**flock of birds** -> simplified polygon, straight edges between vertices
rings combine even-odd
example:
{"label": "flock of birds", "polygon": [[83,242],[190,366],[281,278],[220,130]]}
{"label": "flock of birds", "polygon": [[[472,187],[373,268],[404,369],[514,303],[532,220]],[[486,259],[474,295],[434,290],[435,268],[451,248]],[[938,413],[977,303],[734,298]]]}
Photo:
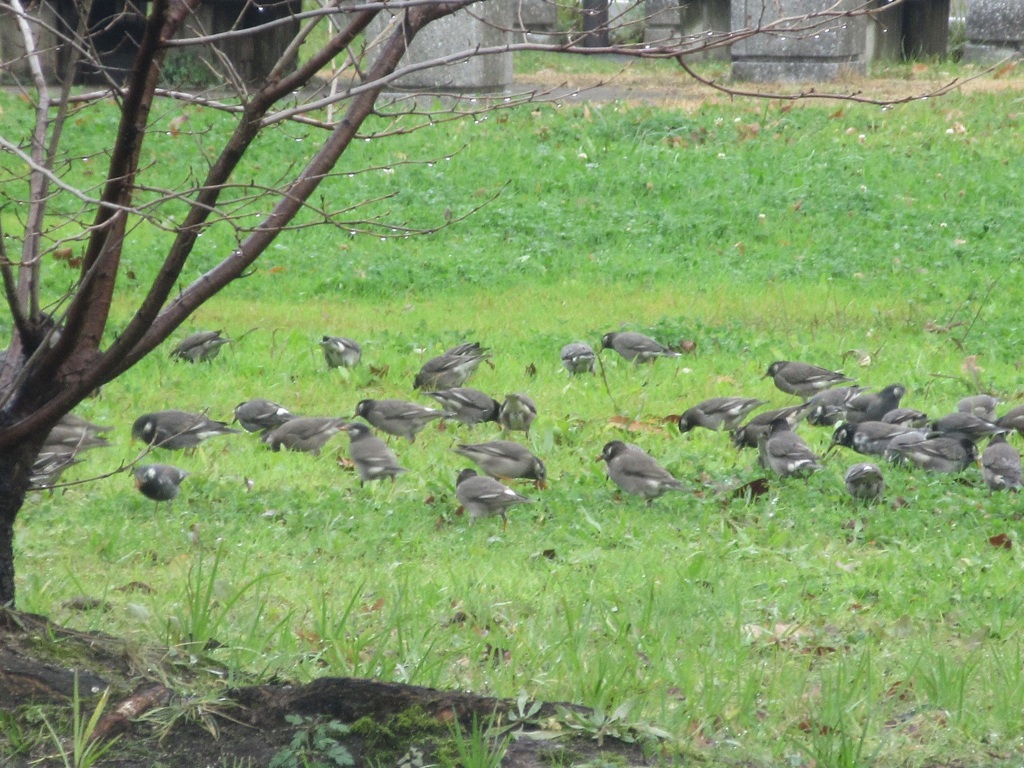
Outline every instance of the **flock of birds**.
{"label": "flock of birds", "polygon": [[[780,477],[806,477],[822,468],[822,460],[794,429],[802,422],[834,428],[830,450],[843,446],[876,461],[859,461],[845,472],[845,488],[853,498],[873,503],[883,498],[885,483],[878,459],[935,472],[958,473],[979,461],[978,442],[989,440],[980,458],[982,477],[992,491],[1019,490],[1022,484],[1021,455],[1005,439],[1014,430],[1024,434],[1024,404],[997,417],[998,399],[984,394],[962,399],[954,412],[935,419],[918,410],[900,406],[907,389],[895,383],[873,392],[839,372],[802,362],[777,360],[766,372],[780,391],[801,398],[801,402],[748,417],[768,401],[741,397],[715,397],[693,405],[677,418],[681,434],[696,428],[729,432],[736,448],[756,448],[762,468]],[[460,344],[427,361],[416,375],[413,387],[437,401],[439,409],[398,399],[363,399],[356,405],[354,418],[297,416],[266,398],[244,401],[234,409],[234,421],[247,432],[258,433],[268,448],[317,453],[335,435],[344,431],[350,439],[349,456],[362,483],[394,478],[405,471],[392,450],[373,430],[412,441],[433,420],[444,419],[471,425],[497,421],[505,431],[528,433],[538,411],[534,401],[525,393],[511,393],[501,402],[476,389],[463,386],[491,354],[476,342]],[[533,501],[504,484],[517,479],[530,480],[543,489],[546,479],[545,464],[526,447],[510,440],[458,445],[454,450],[484,472],[463,468],[456,481],[456,498],[471,518],[500,516],[507,525],[507,510],[514,505]],[[598,459],[605,463],[608,477],[625,493],[642,497],[648,503],[668,492],[686,490],[686,486],[638,445],[615,440],[606,443]],[[133,438],[155,448],[174,450],[192,449],[212,437],[240,432],[225,422],[210,419],[204,414],[178,410],[163,410],[138,416],[131,429]],[[69,414],[50,433],[32,471],[34,488],[52,487],[81,451],[110,444],[103,435],[110,429]],[[609,332],[602,337],[601,348],[612,350],[636,365],[681,354],[637,332]],[[157,503],[174,499],[188,473],[170,464],[144,464],[133,469],[138,490]],[[191,334],[174,348],[170,356],[194,363],[211,361],[230,339],[214,331]],[[363,355],[359,343],[344,337],[324,336],[320,343],[328,367],[355,368]],[[562,365],[572,375],[594,374],[597,356],[590,344],[575,342],[561,348]]]}

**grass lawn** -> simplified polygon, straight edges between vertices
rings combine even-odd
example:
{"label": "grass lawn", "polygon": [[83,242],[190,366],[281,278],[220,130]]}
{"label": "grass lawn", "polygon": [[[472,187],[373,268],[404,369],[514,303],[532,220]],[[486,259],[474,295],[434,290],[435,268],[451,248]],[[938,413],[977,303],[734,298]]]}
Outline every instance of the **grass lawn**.
{"label": "grass lawn", "polygon": [[[688,111],[616,103],[536,104],[357,145],[324,188],[322,206],[336,211],[368,199],[344,227],[310,226],[279,240],[255,272],[212,302],[171,342],[77,411],[114,428],[112,449],[87,453],[68,481],[108,472],[139,455],[128,439],[135,416],[161,408],[204,410],[227,421],[239,401],[265,396],[305,415],[349,416],[362,398],[396,397],[430,403],[410,386],[424,360],[461,341],[479,340],[494,353],[470,384],[493,395],[529,392],[541,412],[526,442],[548,465],[549,489],[518,488],[536,503],[513,508],[508,525],[456,516],[454,444],[497,438],[497,428],[428,427],[413,444],[391,441],[407,474],[363,489],[346,461],[348,439],[336,436],[320,456],[269,452],[252,434],[212,439],[191,454],[156,452],[191,473],[175,503],[157,507],[134,490],[129,473],[30,497],[17,524],[18,607],[78,628],[101,630],[162,647],[184,668],[223,667],[227,681],[354,675],[517,697],[572,701],[671,733],[665,753],[685,763],[810,766],[1018,764],[1024,755],[1024,621],[1018,496],[988,493],[975,467],[955,478],[886,466],[886,501],[875,507],[855,506],[842,491],[842,473],[861,457],[838,450],[810,480],[771,480],[768,493],[749,500],[730,491],[764,473],[723,434],[699,430],[683,436],[663,418],[710,396],[740,394],[792,405],[763,374],[774,359],[802,360],[845,371],[866,386],[906,385],[904,404],[942,416],[963,396],[985,391],[1001,398],[1000,414],[1024,398],[1020,223],[1024,218],[1021,88],[965,92],[891,109],[836,103],[716,102]],[[560,346],[625,328],[696,348],[683,357],[637,368],[605,351],[602,376],[569,378],[559,367]],[[595,458],[611,438],[639,443],[689,486],[650,505],[618,493]],[[241,182],[285,173],[316,145],[314,128],[290,128],[267,141],[237,176]],[[158,262],[163,231],[133,229],[117,317],[124,323]],[[198,154],[189,132],[162,131],[146,147],[156,187],[188,184],[184,158]],[[220,328],[237,340],[206,366],[175,363],[165,353],[188,331]],[[347,375],[326,369],[317,342],[322,334],[351,336],[364,344],[363,365]],[[195,279],[234,245],[229,226],[208,231],[187,280]],[[186,113],[190,130],[212,137],[226,128],[212,112],[171,105],[157,117],[162,127]],[[79,126],[83,152],[110,145],[100,118]],[[54,263],[46,288],[55,299],[75,275]],[[799,432],[820,452],[829,445],[830,431],[802,425]],[[0,105],[13,126],[24,107],[6,95]],[[74,610],[80,595],[99,598],[106,610]],[[436,227],[455,222],[430,236],[406,236],[403,227]],[[184,208],[171,205],[161,215],[170,227]],[[5,232],[17,231],[15,213],[3,211]],[[81,162],[77,181],[88,184],[93,168]]]}

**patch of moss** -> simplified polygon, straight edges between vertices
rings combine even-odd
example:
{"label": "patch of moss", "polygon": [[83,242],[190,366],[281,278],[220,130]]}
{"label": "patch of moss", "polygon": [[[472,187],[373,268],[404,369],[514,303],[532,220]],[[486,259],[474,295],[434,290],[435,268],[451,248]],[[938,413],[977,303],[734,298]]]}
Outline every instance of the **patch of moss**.
{"label": "patch of moss", "polygon": [[447,726],[428,714],[421,707],[416,706],[390,717],[383,722],[370,717],[363,717],[350,724],[350,733],[364,739],[367,751],[384,758],[392,758],[397,759],[407,752],[411,745],[416,745],[426,753],[436,753],[443,750],[444,742],[450,738],[450,732]]}

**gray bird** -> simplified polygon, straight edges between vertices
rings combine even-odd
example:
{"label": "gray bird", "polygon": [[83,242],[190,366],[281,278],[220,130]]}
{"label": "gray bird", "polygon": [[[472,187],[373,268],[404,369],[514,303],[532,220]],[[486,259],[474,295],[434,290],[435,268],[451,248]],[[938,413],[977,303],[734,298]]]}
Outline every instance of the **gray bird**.
{"label": "gray bird", "polygon": [[275,428],[267,431],[262,435],[261,440],[276,452],[283,448],[292,451],[312,453],[318,455],[323,446],[345,426],[345,419],[333,417],[293,417]]}
{"label": "gray bird", "polygon": [[100,447],[106,447],[110,445],[109,441],[98,433],[88,428],[69,424],[61,421],[53,427],[44,440],[43,449],[49,449],[54,450],[60,448],[73,452]]}
{"label": "gray bird", "polygon": [[821,468],[819,457],[813,453],[801,437],[794,432],[786,418],[777,418],[772,422],[768,433],[759,446],[763,466],[781,477],[806,477]]}
{"label": "gray bird", "polygon": [[460,387],[474,374],[481,363],[491,356],[478,342],[461,344],[446,351],[441,355],[430,359],[423,365],[414,380],[414,388],[422,390],[439,390]]}
{"label": "gray bird", "polygon": [[390,435],[407,438],[410,442],[415,442],[415,436],[432,420],[451,417],[453,414],[416,403],[393,399],[376,400],[372,399],[364,399],[357,404],[354,415],[362,417],[379,430]]}
{"label": "gray bird", "polygon": [[681,433],[685,433],[696,427],[701,427],[714,431],[722,430],[733,431],[748,414],[769,401],[740,397],[718,397],[705,400],[686,410],[678,419],[678,428]]}
{"label": "gray bird", "polygon": [[439,391],[423,393],[433,398],[456,420],[470,426],[481,423],[498,421],[500,403],[480,390],[464,387],[457,387]]}
{"label": "gray bird", "polygon": [[960,436],[930,438],[905,445],[901,442],[891,441],[886,455],[900,456],[921,469],[943,473],[960,473],[977,460],[978,456],[976,446],[970,439]]}
{"label": "gray bird", "polygon": [[350,440],[350,458],[354,464],[360,479],[361,486],[368,482],[389,478],[393,480],[398,474],[408,471],[398,464],[397,457],[385,443],[374,435],[370,427],[360,422],[350,422],[341,428],[348,433]]}
{"label": "gray bird", "polygon": [[957,411],[942,417],[933,422],[931,426],[934,431],[943,435],[961,435],[967,437],[977,443],[985,437],[997,434],[1005,434],[1007,430],[995,423],[986,420],[967,412]]}
{"label": "gray bird", "polygon": [[111,445],[103,435],[113,427],[93,423],[79,416],[69,413],[62,417],[47,435],[30,471],[30,487],[34,490],[52,488],[59,480],[62,473],[71,466],[80,462],[76,455],[86,450]]}
{"label": "gray bird", "polygon": [[855,499],[875,503],[879,501],[884,493],[885,485],[882,473],[878,466],[872,463],[859,463],[851,466],[845,474],[844,481],[847,492]]}
{"label": "gray bird", "polygon": [[916,409],[899,407],[889,411],[881,419],[882,422],[893,424],[898,424],[918,429],[927,426],[930,420],[927,414]]}
{"label": "gray bird", "polygon": [[857,386],[845,386],[843,387],[835,387],[818,391],[807,400],[807,406],[810,407],[821,405],[831,406],[843,408],[857,396],[867,391],[867,387]]}
{"label": "gray bird", "polygon": [[607,475],[619,488],[627,493],[643,497],[649,506],[653,500],[670,491],[684,491],[686,487],[639,446],[616,440],[605,444],[601,454],[596,460],[605,462]]}
{"label": "gray bird", "polygon": [[132,427],[132,437],[155,447],[177,450],[194,448],[207,439],[219,435],[236,434],[240,431],[228,427],[226,423],[209,419],[203,414],[171,409],[145,414],[136,419]]}
{"label": "gray bird", "polygon": [[189,473],[174,466],[163,464],[149,464],[136,467],[133,473],[136,488],[146,497],[157,502],[166,501],[171,501],[179,495],[180,483],[187,477]]}
{"label": "gray bird", "polygon": [[876,393],[862,393],[851,400],[846,407],[846,420],[853,423],[860,423],[866,421],[882,421],[885,415],[899,407],[901,398],[906,394],[906,388],[899,384],[891,384]]}
{"label": "gray bird", "polygon": [[763,412],[753,417],[749,421],[732,432],[731,437],[733,444],[737,449],[748,448],[758,448],[763,436],[767,437],[771,423],[778,418],[785,418],[793,428],[803,418],[806,411],[806,404],[801,404]]}
{"label": "gray bird", "polygon": [[996,420],[997,425],[1008,430],[1015,430],[1024,435],[1024,405],[1020,405],[1015,407]]}
{"label": "gray bird", "polygon": [[209,362],[218,356],[222,346],[233,341],[229,338],[221,336],[221,331],[195,332],[181,341],[170,353],[170,357],[187,361],[192,363],[201,362]]}
{"label": "gray bird", "polygon": [[59,426],[71,429],[76,429],[83,433],[94,436],[101,435],[112,430],[111,426],[97,424],[90,421],[73,413],[67,413],[59,420],[58,425]]}
{"label": "gray bird", "polygon": [[499,408],[498,421],[505,430],[512,431],[522,431],[529,435],[530,427],[537,415],[537,408],[533,400],[524,393],[509,393]]}
{"label": "gray bird", "polygon": [[861,454],[866,455],[884,456],[886,449],[893,438],[908,431],[913,431],[912,428],[878,421],[870,421],[857,424],[847,423],[839,425],[833,434],[832,447],[839,446],[847,447]]}
{"label": "gray bird", "polygon": [[1003,435],[997,435],[992,437],[991,441],[982,454],[981,461],[983,478],[991,491],[1011,490],[1016,491],[1020,490],[1022,486],[1021,454],[1008,443]]}
{"label": "gray bird", "polygon": [[972,414],[987,421],[993,422],[997,419],[996,412],[996,408],[999,404],[999,399],[989,395],[981,394],[962,398],[957,404],[957,411]]}
{"label": "gray bird", "polygon": [[541,488],[546,487],[546,469],[544,463],[528,449],[512,441],[498,440],[476,444],[461,444],[452,450],[472,461],[490,476],[505,479],[532,479]]}
{"label": "gray bird", "polygon": [[843,407],[818,403],[811,408],[807,413],[806,419],[807,423],[813,426],[826,427],[837,425],[845,419],[846,413]]}
{"label": "gray bird", "polygon": [[493,478],[479,475],[472,469],[466,468],[459,473],[456,483],[456,496],[462,506],[470,515],[471,523],[480,517],[502,516],[504,530],[507,526],[507,511],[513,505],[523,503],[533,503],[532,499],[522,496]]}
{"label": "gray bird", "polygon": [[795,361],[775,361],[768,367],[765,377],[771,377],[778,389],[785,393],[795,395],[806,399],[822,390],[847,382],[855,381],[841,373],[814,365]]}
{"label": "gray bird", "polygon": [[927,434],[922,430],[914,429],[891,438],[884,454],[885,460],[890,463],[902,465],[908,463],[907,454],[914,446],[928,439]]}
{"label": "gray bird", "polygon": [[561,349],[560,355],[563,366],[569,373],[575,375],[583,373],[594,373],[594,369],[596,358],[594,351],[590,345],[582,342],[566,344]]}
{"label": "gray bird", "polygon": [[58,482],[63,472],[71,466],[80,462],[76,452],[58,448],[53,450],[47,450],[39,454],[33,463],[30,473],[30,490],[37,490],[52,489]]}
{"label": "gray bird", "polygon": [[866,387],[854,386],[847,386],[821,390],[806,400],[807,412],[806,420],[810,424],[816,426],[834,426],[845,419],[846,407],[849,402],[858,395],[866,391]]}
{"label": "gray bird", "polygon": [[349,338],[324,335],[319,343],[321,347],[326,362],[329,368],[340,368],[351,369],[360,363],[362,351],[360,344]]}
{"label": "gray bird", "polygon": [[286,408],[269,400],[261,398],[256,398],[238,404],[233,411],[235,421],[239,423],[247,432],[261,432],[275,429],[295,417]]}
{"label": "gray bird", "polygon": [[660,357],[681,357],[680,353],[674,351],[646,335],[635,332],[608,332],[602,338],[602,349],[612,349],[628,361],[638,364],[649,363]]}

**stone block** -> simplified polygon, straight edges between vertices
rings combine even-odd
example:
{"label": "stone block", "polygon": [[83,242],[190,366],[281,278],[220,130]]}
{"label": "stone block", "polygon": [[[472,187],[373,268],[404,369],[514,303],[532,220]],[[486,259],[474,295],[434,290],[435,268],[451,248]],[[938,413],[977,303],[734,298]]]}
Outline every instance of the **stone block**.
{"label": "stone block", "polygon": [[[513,83],[513,65],[511,53],[482,56],[468,54],[478,47],[502,46],[512,43],[513,0],[494,0],[472,6],[430,24],[415,37],[398,67],[420,64],[465,51],[466,58],[450,63],[431,67],[406,74],[395,81],[395,86],[402,89],[474,92],[485,92],[505,89]],[[388,27],[395,16],[385,11],[368,29],[368,39],[373,39]]]}
{"label": "stone block", "polygon": [[732,45],[732,75],[737,79],[763,82],[780,81],[821,81],[866,74],[865,49],[867,43],[864,17],[837,17],[829,19],[798,21],[801,17],[828,9],[832,11],[854,10],[864,6],[861,0],[777,0],[767,3],[762,0],[733,0],[731,16],[732,31],[763,27],[778,19],[797,18],[794,22],[739,40]]}
{"label": "stone block", "polygon": [[968,4],[966,20],[966,33],[967,43],[964,50],[964,60],[986,64],[1008,57],[1018,58],[1024,50],[1024,0],[972,0]]}
{"label": "stone block", "polygon": [[557,31],[558,19],[558,7],[554,0],[515,0],[513,23],[513,28],[519,31],[540,34],[550,34]]}
{"label": "stone block", "polygon": [[[0,10],[0,83],[31,82],[31,71],[25,54],[26,50],[20,27],[12,11]],[[44,75],[48,82],[56,82],[56,73],[60,64],[60,49],[55,31],[61,23],[58,13],[52,4],[45,1],[32,9],[41,23],[30,23],[36,40],[36,47],[39,52]]]}

